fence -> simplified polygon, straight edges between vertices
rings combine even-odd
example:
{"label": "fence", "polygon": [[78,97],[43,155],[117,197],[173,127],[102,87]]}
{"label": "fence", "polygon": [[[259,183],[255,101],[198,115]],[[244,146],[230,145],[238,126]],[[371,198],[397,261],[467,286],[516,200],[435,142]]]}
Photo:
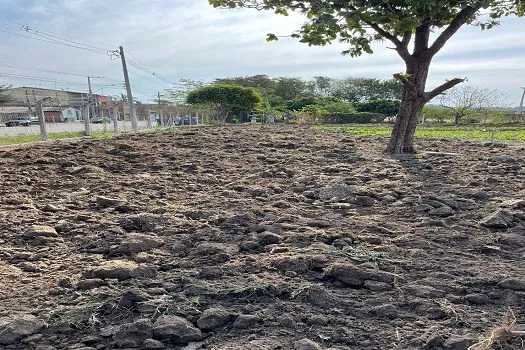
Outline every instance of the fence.
{"label": "fence", "polygon": [[19,144],[23,143],[86,136],[103,136],[121,132],[183,126],[190,126],[202,124],[207,121],[205,114],[178,107],[159,107],[154,105],[140,104],[135,107],[135,112],[137,120],[137,126],[134,130],[131,120],[130,114],[127,109],[127,104],[115,102],[103,104],[88,103],[88,98],[66,104],[58,99],[43,98],[39,100],[36,95],[34,100],[25,106],[16,106],[0,107],[0,145]]}

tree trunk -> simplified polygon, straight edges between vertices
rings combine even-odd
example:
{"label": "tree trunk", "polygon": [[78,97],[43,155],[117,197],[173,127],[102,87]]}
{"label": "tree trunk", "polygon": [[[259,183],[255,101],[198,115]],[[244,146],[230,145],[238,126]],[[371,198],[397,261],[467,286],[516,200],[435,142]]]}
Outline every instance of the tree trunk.
{"label": "tree trunk", "polygon": [[405,88],[399,111],[395,121],[389,144],[387,151],[392,154],[413,153],[414,151],[413,141],[420,114],[426,102],[425,91],[425,87],[430,65],[430,59],[424,62],[416,60],[411,63],[407,63],[407,78],[404,82]]}

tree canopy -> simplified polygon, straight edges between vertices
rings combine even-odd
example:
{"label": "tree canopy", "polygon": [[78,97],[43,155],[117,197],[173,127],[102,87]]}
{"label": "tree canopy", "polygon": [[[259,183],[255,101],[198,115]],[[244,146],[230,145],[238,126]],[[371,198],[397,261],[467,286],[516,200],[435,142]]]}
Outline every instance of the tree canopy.
{"label": "tree canopy", "polygon": [[235,85],[215,84],[214,85],[204,86],[190,92],[187,97],[186,102],[192,105],[211,106],[220,113],[225,120],[232,113],[237,113],[243,111],[253,111],[261,102],[261,98],[255,89]]}
{"label": "tree canopy", "polygon": [[10,86],[3,84],[5,85],[0,85],[0,105],[3,105],[8,104],[8,103],[13,101],[14,99],[9,93]]}

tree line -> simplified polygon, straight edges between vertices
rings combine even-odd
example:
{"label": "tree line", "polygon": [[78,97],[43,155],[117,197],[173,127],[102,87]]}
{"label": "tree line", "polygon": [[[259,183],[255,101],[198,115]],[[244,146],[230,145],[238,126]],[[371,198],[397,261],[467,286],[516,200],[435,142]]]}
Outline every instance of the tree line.
{"label": "tree line", "polygon": [[[395,80],[383,80],[372,78],[357,78],[351,77],[340,79],[318,76],[310,80],[305,80],[295,77],[279,77],[273,78],[263,74],[251,76],[224,78],[215,79],[212,84],[206,86],[196,83],[188,84],[194,88],[187,92],[186,102],[193,105],[205,106],[216,111],[223,116],[235,120],[235,116],[244,111],[255,112],[265,115],[286,115],[288,119],[299,115],[315,119],[327,116],[337,116],[341,122],[370,122],[377,121],[396,114],[403,91],[403,85]],[[169,96],[176,100],[180,100],[181,91],[169,91]]]}

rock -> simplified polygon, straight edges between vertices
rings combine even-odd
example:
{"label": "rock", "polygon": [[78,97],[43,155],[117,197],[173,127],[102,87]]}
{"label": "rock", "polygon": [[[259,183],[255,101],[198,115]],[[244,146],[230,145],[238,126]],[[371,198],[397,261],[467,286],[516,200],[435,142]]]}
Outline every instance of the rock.
{"label": "rock", "polygon": [[141,349],[152,350],[161,349],[165,349],[165,345],[160,341],[153,339],[145,339],[143,343]]}
{"label": "rock", "polygon": [[519,209],[524,209],[525,207],[525,200],[519,199],[510,199],[503,202],[502,202],[500,206],[503,208],[508,208],[516,210]]}
{"label": "rock", "polygon": [[335,278],[347,285],[351,287],[359,288],[363,287],[366,280],[369,280],[393,284],[396,275],[387,272],[355,266],[351,264],[345,264],[341,263],[339,264],[335,264],[329,267],[325,273],[325,276]]}
{"label": "rock", "polygon": [[25,231],[23,235],[28,238],[45,237],[58,237],[58,233],[54,227],[48,226],[34,225],[29,229]]}
{"label": "rock", "polygon": [[475,343],[476,339],[474,337],[467,335],[463,336],[452,336],[447,339],[443,344],[445,349],[450,350],[465,350]]}
{"label": "rock", "polygon": [[384,304],[386,305],[381,305],[374,307],[370,310],[371,313],[377,316],[393,319],[397,318],[397,313],[398,313],[397,309],[394,305],[390,304]]}
{"label": "rock", "polygon": [[525,280],[514,278],[509,278],[503,280],[498,283],[498,286],[503,289],[506,289],[516,291],[525,291]]}
{"label": "rock", "polygon": [[203,266],[199,272],[199,277],[202,279],[207,279],[205,280],[212,279],[217,279],[223,276],[224,275],[224,271],[222,267],[218,266]]}
{"label": "rock", "polygon": [[317,196],[322,200],[336,199],[340,200],[348,198],[353,196],[357,191],[357,186],[341,184],[336,185],[322,188],[317,190]]}
{"label": "rock", "polygon": [[59,220],[55,226],[55,230],[59,233],[63,233],[67,232],[71,230],[71,225],[68,221],[64,220]]}
{"label": "rock", "polygon": [[487,295],[479,293],[472,293],[474,294],[469,294],[465,296],[465,298],[470,304],[477,305],[483,305],[490,304],[491,300]]}
{"label": "rock", "polygon": [[424,349],[430,349],[441,348],[443,344],[443,337],[437,332],[433,332],[425,338],[424,343]]}
{"label": "rock", "polygon": [[97,278],[95,279],[86,279],[82,280],[77,283],[77,289],[82,290],[88,290],[96,288],[107,285],[106,281]]}
{"label": "rock", "polygon": [[363,207],[373,207],[375,203],[375,200],[372,198],[368,196],[356,196],[355,201],[356,205]]}
{"label": "rock", "polygon": [[305,338],[305,339],[300,340],[295,342],[294,347],[295,350],[319,350],[323,348],[317,343],[311,340]]}
{"label": "rock", "polygon": [[260,246],[259,243],[258,243],[254,241],[244,241],[246,242],[241,242],[239,245],[239,250],[242,252],[247,252],[254,251],[258,250]]}
{"label": "rock", "polygon": [[501,156],[496,156],[491,158],[490,161],[500,163],[517,163],[517,160],[514,158],[508,155],[499,155]]}
{"label": "rock", "polygon": [[104,337],[110,337],[114,335],[117,329],[115,326],[110,325],[100,329],[99,336]]}
{"label": "rock", "polygon": [[46,204],[42,209],[43,210],[41,211],[54,213],[65,210],[63,209],[65,208],[56,205],[50,204]]}
{"label": "rock", "polygon": [[307,224],[308,226],[318,228],[327,228],[331,226],[332,226],[328,221],[322,220],[311,220],[307,222]]}
{"label": "rock", "polygon": [[444,297],[447,293],[443,290],[437,289],[431,286],[416,284],[412,284],[404,287],[404,289],[408,294],[416,296],[422,298],[440,298]]}
{"label": "rock", "polygon": [[351,245],[352,242],[351,239],[335,239],[332,243],[333,246],[337,248],[342,249]]}
{"label": "rock", "polygon": [[256,324],[260,323],[261,321],[260,317],[252,315],[239,315],[235,321],[234,320],[233,326],[234,328],[243,329],[249,329],[253,328]]}
{"label": "rock", "polygon": [[153,277],[156,275],[156,271],[153,267],[141,265],[125,260],[110,260],[95,268],[87,271],[83,276],[87,278],[113,279],[123,280],[140,277]]}
{"label": "rock", "polygon": [[318,307],[322,309],[330,309],[333,307],[339,307],[344,303],[332,294],[324,286],[315,284],[307,287],[303,289],[297,294],[294,299],[301,300],[305,303]]}
{"label": "rock", "polygon": [[493,229],[505,229],[511,226],[514,219],[513,214],[506,210],[498,210],[498,211],[486,217],[480,221],[480,225]]}
{"label": "rock", "polygon": [[156,236],[143,234],[139,233],[128,233],[124,239],[118,247],[115,252],[123,254],[132,255],[142,252],[151,250],[160,246],[164,244],[164,241],[160,238]]}
{"label": "rock", "polygon": [[448,206],[443,206],[436,208],[429,211],[428,214],[434,216],[447,217],[452,216],[456,214],[455,210]]}
{"label": "rock", "polygon": [[281,236],[271,232],[263,232],[258,236],[259,242],[263,246],[280,243],[281,239]]}
{"label": "rock", "polygon": [[231,312],[222,309],[214,308],[209,309],[205,310],[197,321],[197,325],[201,330],[208,331],[228,325],[232,320],[234,316]]}
{"label": "rock", "polygon": [[113,207],[115,207],[123,203],[123,201],[119,199],[102,196],[97,196],[96,199],[96,203],[100,206],[104,208]]}
{"label": "rock", "polygon": [[149,319],[140,319],[135,322],[121,325],[116,331],[113,337],[115,344],[116,345],[121,348],[134,347],[140,347],[146,339],[152,338],[153,334],[153,325]]}
{"label": "rock", "polygon": [[181,317],[170,315],[163,315],[158,318],[153,327],[153,338],[159,340],[168,340],[175,344],[185,344],[189,342],[201,340],[202,336],[201,331],[193,326],[189,321]]}
{"label": "rock", "polygon": [[9,345],[14,343],[22,339],[37,333],[47,325],[44,322],[32,315],[25,315],[4,323],[0,323],[0,345]]}
{"label": "rock", "polygon": [[149,295],[145,292],[139,289],[135,290],[129,290],[123,293],[120,298],[119,301],[119,306],[123,307],[127,309],[133,307],[135,303],[143,302],[149,299]]}

